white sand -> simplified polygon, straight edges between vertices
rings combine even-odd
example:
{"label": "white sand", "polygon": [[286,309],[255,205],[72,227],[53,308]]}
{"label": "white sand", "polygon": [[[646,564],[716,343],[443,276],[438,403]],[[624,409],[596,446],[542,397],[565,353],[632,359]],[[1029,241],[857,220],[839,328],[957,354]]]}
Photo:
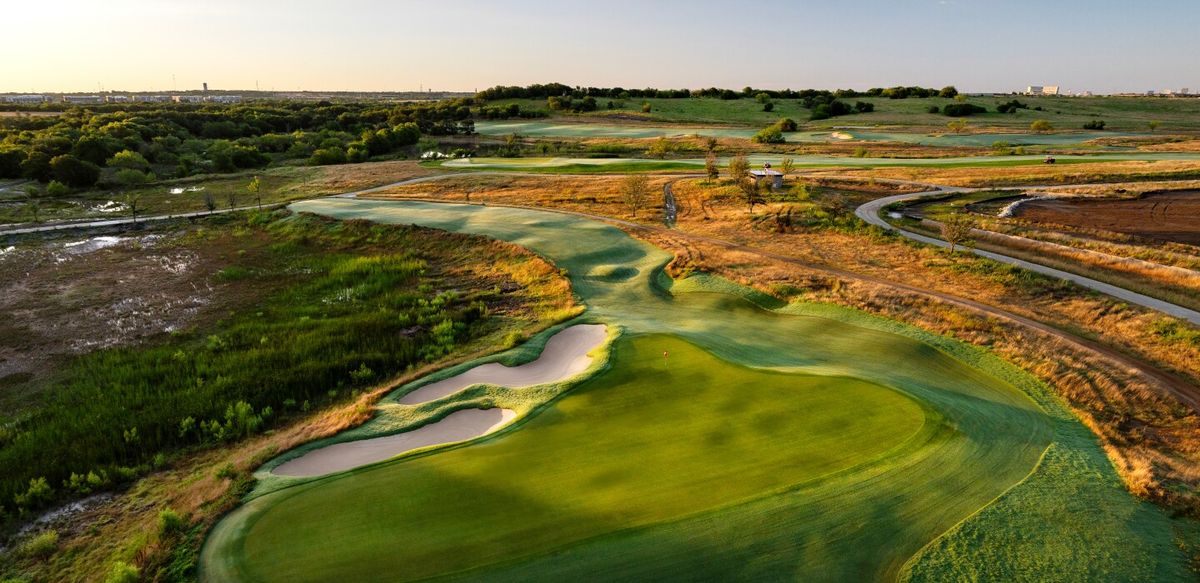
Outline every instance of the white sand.
{"label": "white sand", "polygon": [[588,353],[602,344],[607,337],[606,327],[602,325],[575,325],[558,332],[548,342],[538,359],[516,367],[508,367],[498,363],[489,363],[473,368],[455,376],[419,388],[401,398],[399,403],[412,405],[432,401],[457,392],[475,384],[489,384],[514,388],[531,386],[564,380],[585,370],[593,362]]}
{"label": "white sand", "polygon": [[494,432],[511,422],[517,415],[513,410],[493,408],[489,409],[467,409],[453,412],[441,420],[404,433],[377,438],[341,443],[315,450],[282,464],[273,470],[274,474],[285,476],[310,477],[342,471],[385,460],[419,448],[468,440]]}

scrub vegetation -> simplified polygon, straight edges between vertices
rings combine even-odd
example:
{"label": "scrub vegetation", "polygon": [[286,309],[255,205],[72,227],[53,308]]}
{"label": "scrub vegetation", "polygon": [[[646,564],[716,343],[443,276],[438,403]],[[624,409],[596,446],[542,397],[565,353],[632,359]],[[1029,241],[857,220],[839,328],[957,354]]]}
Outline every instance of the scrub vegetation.
{"label": "scrub vegetation", "polygon": [[[76,567],[106,563],[113,552],[151,576],[184,580],[206,525],[249,483],[227,456],[248,442],[287,439],[301,421],[328,410],[350,409],[332,428],[363,421],[373,390],[395,377],[443,362],[574,314],[570,288],[550,264],[514,246],[465,235],[276,211],[235,214],[160,227],[155,252],[184,252],[191,258],[189,281],[209,290],[203,296],[213,301],[176,329],[55,358],[49,375],[15,377],[33,387],[6,386],[7,412],[0,447],[2,516],[12,524],[23,522],[57,502],[99,494],[136,507],[135,494],[110,494],[126,490],[174,500],[173,507],[151,507],[159,524],[155,537],[113,538],[114,530],[83,530],[72,520],[68,554],[38,553],[49,561],[0,560],[0,573],[56,573],[69,579],[87,577]],[[110,273],[135,267],[140,248],[115,246],[73,260]],[[107,528],[124,530],[134,525],[141,512],[126,507]],[[198,463],[208,464],[214,484],[175,473]],[[4,261],[30,261],[43,243],[35,238],[20,243],[21,252]],[[99,306],[78,306],[73,317],[85,318]],[[44,283],[28,282],[52,291],[52,273]],[[22,349],[38,351],[36,342]]]}

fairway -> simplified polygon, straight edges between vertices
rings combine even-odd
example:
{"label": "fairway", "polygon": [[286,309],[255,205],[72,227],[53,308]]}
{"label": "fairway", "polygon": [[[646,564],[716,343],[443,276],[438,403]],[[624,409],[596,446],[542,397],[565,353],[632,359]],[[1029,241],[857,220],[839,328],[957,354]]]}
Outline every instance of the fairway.
{"label": "fairway", "polygon": [[[201,553],[202,577],[205,581],[400,580],[438,576],[470,580],[888,580],[929,573],[984,573],[990,578],[1081,579],[1098,572],[1123,580],[1172,580],[1187,569],[1164,512],[1125,493],[1094,438],[1029,376],[976,348],[846,309],[780,302],[711,277],[672,281],[660,271],[671,256],[602,223],[567,215],[503,207],[341,199],[300,202],[292,208],[340,218],[405,223],[484,234],[527,246],[564,269],[588,310],[582,321],[606,324],[622,333],[586,381],[522,388],[479,386],[414,407],[400,403],[420,382],[401,388],[381,401],[378,416],[362,427],[288,453],[266,464],[248,501],[217,525]],[[276,476],[270,470],[305,451],[339,442],[397,433],[468,407],[503,407],[517,412],[512,426],[474,442],[309,480]],[[518,348],[482,361],[531,362],[555,329]],[[1035,526],[983,509],[1035,505],[1043,512]],[[468,363],[434,375],[436,381],[479,364]],[[1061,553],[1061,540],[1087,541]],[[980,548],[990,553],[986,566],[973,556]],[[1021,542],[1022,553],[997,552]]]}
{"label": "fairway", "polygon": [[259,499],[253,506],[267,508],[245,533],[240,577],[250,581],[324,581],[343,577],[356,581],[411,580],[539,555],[605,534],[664,522],[782,490],[876,459],[893,448],[903,447],[924,427],[921,407],[894,391],[853,379],[757,371],[718,360],[702,350],[672,337],[646,336],[620,341],[611,370],[584,384],[515,431],[494,441],[357,474],[339,482],[337,488],[311,486]]}
{"label": "fairway", "polygon": [[[864,128],[841,129],[837,132],[821,131],[804,131],[785,134],[789,143],[812,142],[840,142],[848,140],[864,142],[898,142],[932,146],[991,147],[998,141],[1014,146],[1035,145],[1078,145],[1092,140],[1141,137],[1147,134],[1118,132],[1002,133],[991,132],[955,134],[890,131],[886,128]],[[475,128],[480,135],[496,136],[516,134],[521,136],[540,137],[637,139],[643,138],[699,136],[750,139],[759,129],[712,126],[661,126],[633,123],[528,122],[488,121],[476,121]]]}

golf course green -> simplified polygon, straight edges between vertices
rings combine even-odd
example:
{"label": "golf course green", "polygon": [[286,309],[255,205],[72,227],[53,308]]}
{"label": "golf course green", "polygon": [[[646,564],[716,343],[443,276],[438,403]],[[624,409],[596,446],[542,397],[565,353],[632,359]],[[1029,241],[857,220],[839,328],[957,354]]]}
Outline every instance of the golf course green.
{"label": "golf course green", "polygon": [[[1174,544],[1171,521],[1161,510],[1126,493],[1092,435],[1038,381],[981,349],[855,311],[812,304],[785,305],[728,282],[703,275],[673,282],[661,270],[671,256],[608,225],[569,215],[515,208],[325,198],[293,204],[295,211],[484,234],[529,247],[562,267],[588,310],[578,321],[608,324],[616,338],[584,374],[549,386],[518,388],[482,385],[415,406],[399,403],[404,394],[488,360],[513,364],[532,360],[557,327],[503,354],[454,367],[400,388],[381,402],[378,417],[355,430],[288,452],[263,466],[255,491],[213,530],[201,553],[202,581],[391,581],[436,578],[460,580],[845,580],[946,579],[1173,580],[1187,575],[1187,560]],[[417,428],[463,408],[511,408],[518,420],[496,433],[466,443],[414,452],[391,460],[319,478],[277,477],[270,469],[317,447]]]}

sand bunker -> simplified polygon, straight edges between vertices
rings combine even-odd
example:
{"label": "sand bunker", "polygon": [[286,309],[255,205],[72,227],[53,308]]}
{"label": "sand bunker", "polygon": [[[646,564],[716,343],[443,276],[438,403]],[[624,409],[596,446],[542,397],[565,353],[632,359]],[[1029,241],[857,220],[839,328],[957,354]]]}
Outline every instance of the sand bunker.
{"label": "sand bunker", "polygon": [[602,344],[607,337],[606,327],[602,325],[575,325],[560,331],[550,339],[538,359],[516,367],[509,367],[496,363],[485,364],[466,371],[460,374],[419,388],[401,398],[399,403],[412,405],[432,401],[454,393],[476,384],[489,384],[515,388],[542,384],[564,380],[585,370],[593,360],[586,354]]}
{"label": "sand bunker", "polygon": [[467,409],[453,412],[441,420],[404,433],[377,438],[341,443],[315,450],[282,464],[272,471],[277,475],[303,477],[318,476],[350,469],[385,460],[419,448],[463,441],[489,434],[505,426],[516,417],[516,412],[506,409],[493,408],[489,409]]}

